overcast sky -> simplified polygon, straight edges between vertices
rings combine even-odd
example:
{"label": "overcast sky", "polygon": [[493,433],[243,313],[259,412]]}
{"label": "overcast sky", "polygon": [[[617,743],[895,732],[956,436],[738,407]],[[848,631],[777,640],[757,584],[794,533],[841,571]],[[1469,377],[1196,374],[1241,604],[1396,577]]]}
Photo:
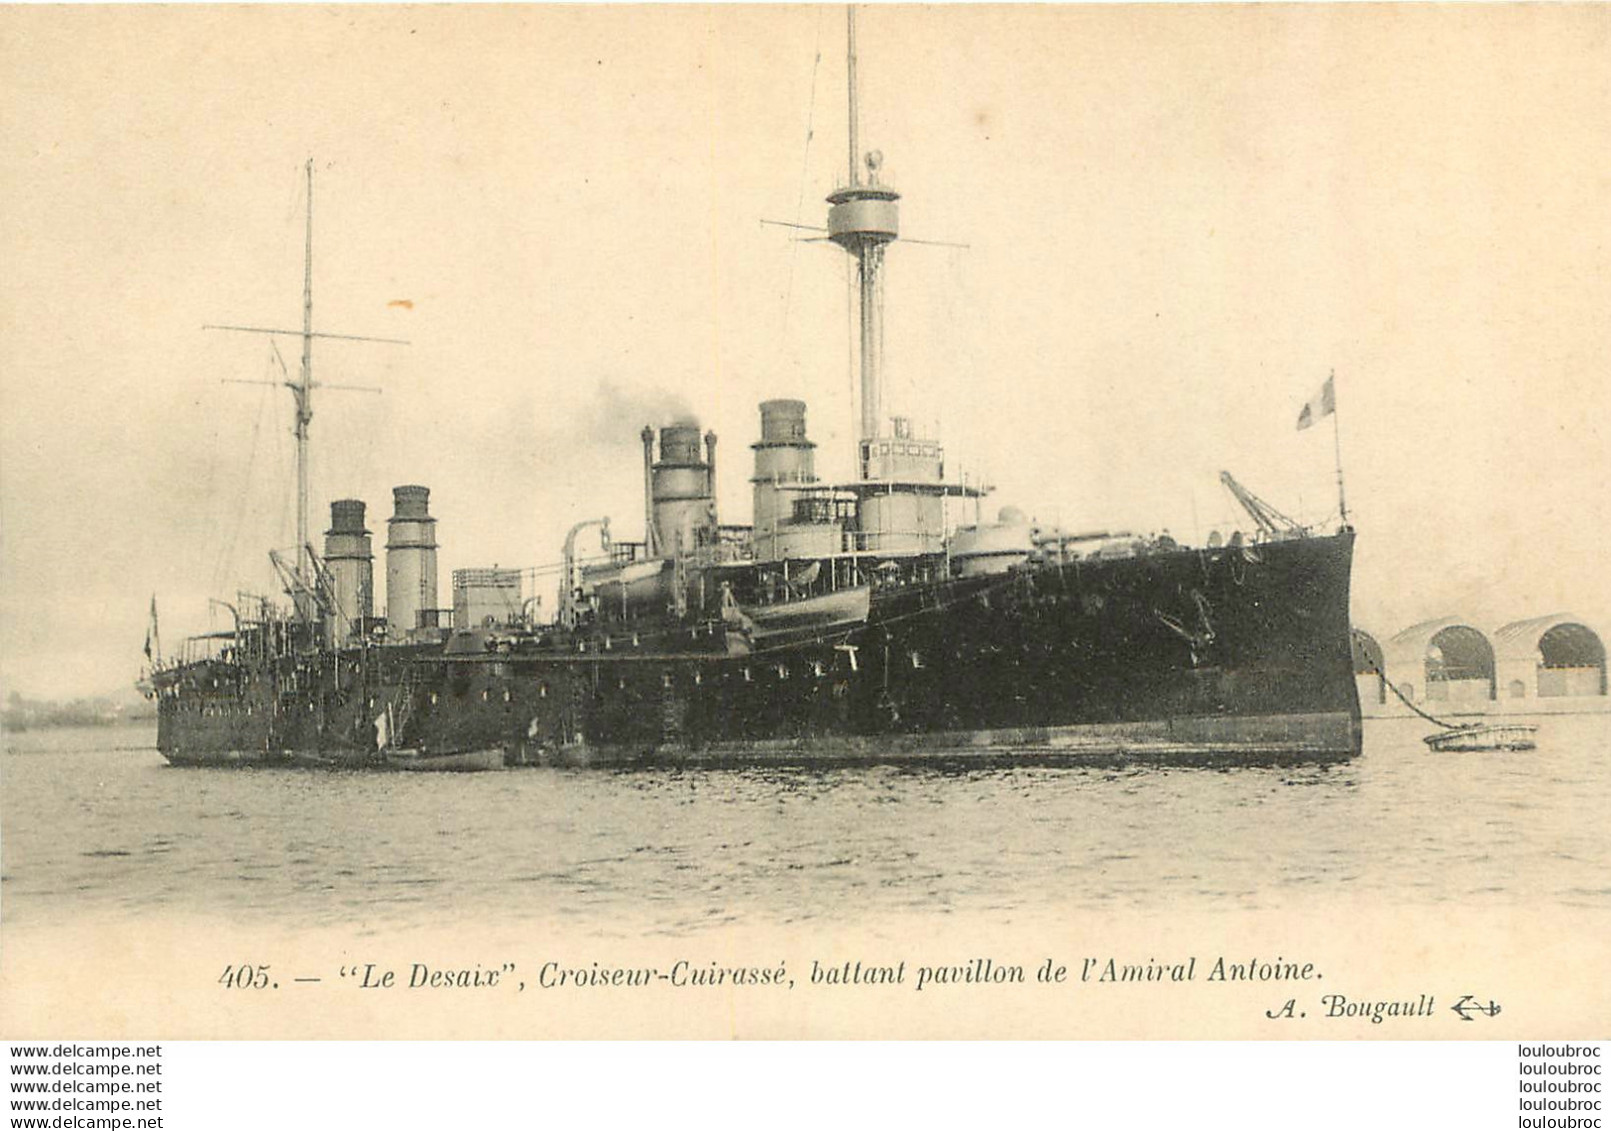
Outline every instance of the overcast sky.
{"label": "overcast sky", "polygon": [[[149,597],[159,600],[166,642],[210,626],[206,597],[273,588],[265,551],[295,541],[289,393],[242,384],[277,373],[267,338],[201,330],[207,322],[300,325],[304,160],[316,160],[315,322],[326,331],[411,339],[411,347],[319,342],[314,374],[385,393],[325,392],[314,405],[314,531],[322,536],[331,498],[365,498],[379,550],[393,484],[426,483],[439,524],[442,603],[454,567],[551,563],[571,522],[608,513],[620,537],[640,535],[638,428],[689,411],[717,432],[722,521],[745,522],[758,400],[802,396],[825,476],[849,473],[847,256],[759,220],[819,223],[847,162],[842,8],[419,9],[288,7],[0,10],[0,539],[0,682],[25,694],[59,696],[126,687],[138,669]],[[1448,611],[1486,625],[1567,608],[1611,630],[1603,547],[1611,521],[1607,378],[1611,321],[1611,7],[870,8],[861,13],[862,144],[882,149],[907,235],[969,246],[896,245],[887,268],[889,397],[946,443],[948,469],[990,476],[1004,504],[1071,528],[1168,529],[1184,539],[1246,523],[1217,484],[1223,467],[1285,511],[1318,522],[1336,511],[1331,424],[1297,433],[1297,411],[1335,368],[1349,504],[1359,530],[1354,616],[1380,635]]]}

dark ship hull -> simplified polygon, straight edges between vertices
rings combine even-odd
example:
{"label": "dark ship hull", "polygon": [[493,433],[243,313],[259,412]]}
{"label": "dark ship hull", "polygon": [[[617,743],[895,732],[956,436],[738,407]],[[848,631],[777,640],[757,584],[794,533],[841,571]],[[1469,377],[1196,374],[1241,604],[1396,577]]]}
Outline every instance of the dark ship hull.
{"label": "dark ship hull", "polygon": [[270,664],[222,663],[177,669],[160,699],[159,748],[175,764],[258,762],[385,766],[387,743],[437,756],[498,748],[509,765],[712,765],[970,761],[1064,764],[1132,759],[1180,763],[1347,759],[1360,750],[1360,715],[1351,663],[1348,602],[1352,533],[1243,546],[1164,550],[1116,559],[1034,564],[977,578],[892,582],[873,592],[864,622],[804,628],[770,639],[727,618],[667,617],[522,638],[466,632],[442,647],[370,647],[283,657]]}
{"label": "dark ship hull", "polygon": [[[803,400],[762,401],[749,526],[718,522],[715,434],[686,419],[643,433],[644,540],[612,542],[607,518],[580,521],[565,539],[555,622],[537,625],[519,570],[456,570],[451,635],[436,604],[437,542],[427,486],[398,485],[386,527],[385,610],[378,617],[374,557],[362,499],[334,500],[322,556],[309,543],[308,424],[312,417],[312,270],[312,161],[308,162],[301,373],[289,386],[296,406],[298,531],[294,563],[271,553],[295,610],[236,608],[234,631],[199,641],[217,654],[155,671],[161,753],[178,764],[263,763],[477,769],[491,763],[576,765],[822,763],[971,759],[1071,762],[1135,758],[1188,761],[1349,758],[1361,747],[1348,615],[1352,536],[1339,484],[1340,533],[1317,537],[1222,475],[1258,527],[1254,541],[1182,549],[1171,539],[1047,531],[1010,506],[990,525],[978,516],[987,485],[947,479],[944,447],[882,402],[883,281],[886,254],[899,238],[899,193],[881,179],[882,154],[857,151],[854,8],[846,21],[850,122],[847,179],[829,194],[824,236],[855,259],[859,414],[852,475],[837,484],[818,478]],[[973,504],[974,525],[957,526],[949,503]],[[597,556],[579,557],[576,540],[583,531],[598,538]],[[274,335],[294,332],[232,325],[219,328]],[[1329,381],[1320,415],[1336,408]]]}

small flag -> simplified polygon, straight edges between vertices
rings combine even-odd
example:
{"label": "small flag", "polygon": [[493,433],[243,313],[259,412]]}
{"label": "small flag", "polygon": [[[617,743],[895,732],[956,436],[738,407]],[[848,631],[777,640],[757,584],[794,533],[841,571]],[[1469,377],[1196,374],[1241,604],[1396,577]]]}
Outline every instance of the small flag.
{"label": "small flag", "polygon": [[153,659],[153,643],[157,630],[157,607],[154,594],[151,600],[148,628],[144,646],[144,653],[148,661]]}
{"label": "small flag", "polygon": [[1311,426],[1317,419],[1335,413],[1335,401],[1334,376],[1328,376],[1328,378],[1315,398],[1305,404],[1297,420],[1297,430],[1303,430]]}

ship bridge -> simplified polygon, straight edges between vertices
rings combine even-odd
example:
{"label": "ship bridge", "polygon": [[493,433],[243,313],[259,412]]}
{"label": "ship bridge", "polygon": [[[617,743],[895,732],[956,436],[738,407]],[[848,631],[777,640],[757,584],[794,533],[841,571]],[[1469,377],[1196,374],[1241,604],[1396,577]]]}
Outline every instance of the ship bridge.
{"label": "ship bridge", "polygon": [[847,78],[848,140],[846,182],[828,195],[827,238],[855,258],[860,404],[857,480],[837,489],[855,500],[855,516],[849,549],[851,553],[890,557],[942,553],[946,535],[945,499],[980,496],[981,490],[944,481],[944,452],[938,440],[915,436],[908,418],[886,417],[883,404],[884,268],[886,251],[899,237],[899,192],[882,180],[883,154],[878,149],[860,150],[857,76],[856,13],[853,6],[847,14]]}
{"label": "ship bridge", "polygon": [[863,439],[859,444],[860,463],[858,480],[839,488],[856,499],[855,551],[879,555],[900,556],[942,552],[948,526],[945,500],[952,498],[981,498],[986,492],[980,487],[945,480],[944,450],[938,440],[916,436],[909,419],[894,417],[889,434]]}

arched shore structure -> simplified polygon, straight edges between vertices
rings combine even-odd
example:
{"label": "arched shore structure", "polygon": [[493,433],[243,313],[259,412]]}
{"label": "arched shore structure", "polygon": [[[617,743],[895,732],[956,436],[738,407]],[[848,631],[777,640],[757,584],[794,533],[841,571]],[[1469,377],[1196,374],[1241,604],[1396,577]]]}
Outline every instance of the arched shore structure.
{"label": "arched shore structure", "polygon": [[1601,697],[1607,696],[1606,648],[1601,637],[1586,624],[1566,613],[1515,622],[1498,629],[1494,637],[1499,669],[1499,694],[1507,699]]}
{"label": "arched shore structure", "polygon": [[1466,704],[1495,700],[1497,677],[1495,652],[1489,638],[1481,629],[1450,616],[1415,624],[1392,637],[1386,646],[1387,675],[1407,698],[1415,702]]}
{"label": "arched shore structure", "polygon": [[1403,697],[1435,714],[1542,713],[1611,711],[1604,638],[1593,626],[1567,612],[1512,622],[1489,632],[1468,620],[1448,615],[1412,625],[1389,638],[1384,647],[1373,634],[1357,628],[1354,633],[1354,666],[1362,711],[1367,716],[1401,715],[1409,712],[1387,688],[1388,679]]}

